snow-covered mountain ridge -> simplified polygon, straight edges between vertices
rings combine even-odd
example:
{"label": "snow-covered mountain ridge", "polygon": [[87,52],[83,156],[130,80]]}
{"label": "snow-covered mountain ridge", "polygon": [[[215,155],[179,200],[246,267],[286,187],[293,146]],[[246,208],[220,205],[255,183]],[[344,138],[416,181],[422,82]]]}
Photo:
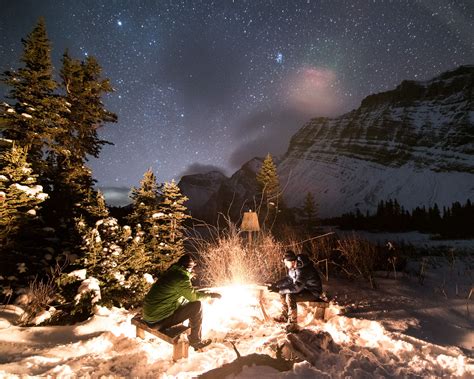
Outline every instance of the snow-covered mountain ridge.
{"label": "snow-covered mountain ridge", "polygon": [[474,163],[472,155],[474,151],[474,66],[462,66],[456,70],[445,73],[429,81],[424,82],[404,81],[394,90],[366,97],[358,109],[336,118],[316,118],[310,121],[292,137],[286,157],[294,159],[314,160],[320,162],[333,162],[335,154],[381,164],[391,167],[400,167],[410,162],[419,168],[429,168],[435,171],[454,171],[474,173]]}
{"label": "snow-covered mountain ridge", "polygon": [[312,191],[319,204],[321,217],[334,216],[358,208],[362,210],[373,210],[379,201],[395,198],[408,209],[421,205],[449,205],[454,201],[463,201],[474,196],[474,66],[464,66],[424,82],[404,81],[394,90],[369,96],[363,100],[360,108],[336,118],[317,118],[310,121],[292,137],[288,150],[278,167],[282,183],[286,184],[285,199],[290,206],[300,206],[306,193]]}
{"label": "snow-covered mountain ridge", "polygon": [[[319,216],[332,217],[358,208],[362,211],[373,211],[380,200],[395,198],[408,210],[423,205],[450,205],[455,201],[463,202],[469,198],[474,199],[474,64],[446,72],[428,81],[405,81],[393,90],[365,97],[359,108],[335,118],[313,118],[291,138],[287,152],[276,162],[286,203],[291,207],[300,207],[307,193],[312,192],[319,206]],[[243,202],[252,203],[252,191],[256,185],[252,178],[258,169],[253,163],[255,159],[246,164],[229,179],[224,179],[218,189],[210,195],[205,203],[193,201],[192,194],[188,195],[194,208],[207,211],[228,211],[225,207],[232,196],[234,208],[239,208]]]}

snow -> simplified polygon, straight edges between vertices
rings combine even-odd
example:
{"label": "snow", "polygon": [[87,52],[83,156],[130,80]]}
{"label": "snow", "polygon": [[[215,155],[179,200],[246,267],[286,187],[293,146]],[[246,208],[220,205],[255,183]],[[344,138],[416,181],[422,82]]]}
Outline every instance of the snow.
{"label": "snow", "polygon": [[[414,231],[408,232],[372,232],[360,230],[357,230],[357,235],[362,238],[373,242],[382,245],[389,243],[393,244],[396,249],[397,246],[409,244],[425,250],[442,249],[446,251],[453,251],[470,253],[474,252],[474,239],[452,239],[448,240],[440,239],[433,239],[431,234]],[[341,230],[334,227],[329,226],[321,228],[327,232],[336,232],[339,237],[346,236],[350,237],[354,234],[354,230]]]}
{"label": "snow", "polygon": [[[279,372],[272,368],[260,366],[246,367],[235,378],[365,377],[474,377],[473,347],[474,343],[473,318],[466,312],[468,291],[473,282],[472,257],[463,257],[450,266],[445,264],[429,266],[424,284],[420,285],[416,277],[400,273],[397,278],[378,277],[379,291],[371,290],[366,283],[332,279],[324,286],[334,300],[327,312],[327,321],[314,320],[312,310],[299,305],[299,323],[308,333],[328,332],[336,346],[335,351],[321,344],[320,352],[311,358],[313,365],[306,361],[296,363],[291,371]],[[144,340],[135,337],[135,329],[130,322],[135,313],[122,309],[97,307],[95,315],[85,322],[73,326],[17,327],[14,321],[23,313],[17,305],[0,308],[0,376],[8,378],[29,377],[129,377],[190,378],[237,359],[230,344],[232,340],[242,355],[257,353],[275,356],[275,347],[285,342],[288,338],[281,324],[264,320],[256,297],[261,287],[249,285],[212,288],[222,294],[222,299],[214,299],[203,302],[204,319],[202,335],[215,341],[203,352],[189,351],[189,358],[172,362],[172,346],[147,333]],[[274,317],[279,311],[278,295],[265,291],[265,310]],[[445,280],[445,296],[434,290]],[[88,289],[95,288],[91,281]]]}
{"label": "snow", "polygon": [[78,270],[72,271],[72,272],[68,274],[68,276],[73,277],[75,277],[79,279],[84,280],[86,279],[86,274],[87,270],[85,269],[80,269]]}
{"label": "snow", "polygon": [[101,298],[100,287],[99,282],[96,278],[90,277],[81,282],[83,283],[79,286],[78,293],[75,298],[76,302],[79,302],[83,295],[89,293],[93,292],[91,293],[94,295],[92,299],[92,304],[94,304],[98,302]]}
{"label": "snow", "polygon": [[25,192],[27,196],[36,198],[42,201],[44,201],[48,196],[48,194],[42,192],[44,188],[40,185],[36,185],[32,187],[26,186],[16,183],[12,184],[11,187],[13,187],[20,191]]}
{"label": "snow", "polygon": [[[363,214],[367,210],[374,212],[380,200],[398,199],[405,208],[410,210],[423,205],[432,205],[436,202],[439,207],[451,206],[454,201],[464,202],[468,199],[474,197],[473,174],[457,172],[437,172],[429,170],[420,170],[413,162],[400,167],[389,167],[374,163],[348,157],[341,155],[334,161],[286,158],[278,168],[281,182],[284,189],[283,195],[288,205],[297,207],[301,206],[307,193],[312,192],[319,206],[319,216],[324,217],[330,217],[353,211],[358,207]],[[321,157],[327,154],[320,152]]]}

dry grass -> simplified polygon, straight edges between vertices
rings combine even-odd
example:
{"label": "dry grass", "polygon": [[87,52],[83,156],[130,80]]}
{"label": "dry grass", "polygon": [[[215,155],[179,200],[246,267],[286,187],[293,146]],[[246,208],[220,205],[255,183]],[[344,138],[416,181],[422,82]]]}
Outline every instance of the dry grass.
{"label": "dry grass", "polygon": [[215,286],[233,283],[259,283],[270,282],[280,278],[286,274],[282,259],[284,251],[291,249],[297,254],[305,253],[313,261],[328,282],[330,275],[343,275],[350,278],[362,278],[369,281],[372,287],[377,288],[373,273],[381,267],[381,256],[379,247],[355,234],[340,238],[332,232],[317,236],[304,236],[292,227],[280,228],[278,234],[278,240],[268,231],[262,231],[249,237],[246,232],[241,232],[229,219],[225,219],[227,225],[215,227],[205,226],[209,229],[205,238],[191,238],[194,249],[201,260],[202,277],[205,284]]}
{"label": "dry grass", "polygon": [[374,277],[374,273],[379,259],[379,255],[376,246],[366,240],[358,238],[355,234],[354,235],[338,240],[338,249],[344,258],[346,271],[362,277],[368,280],[373,288],[377,288]]}
{"label": "dry grass", "polygon": [[35,317],[48,308],[49,304],[55,299],[57,290],[53,279],[49,279],[46,281],[42,281],[35,279],[29,285],[27,292],[28,302],[25,304],[24,311],[19,321],[19,325],[25,326],[31,324]]}
{"label": "dry grass", "polygon": [[225,228],[211,230],[213,238],[207,240],[195,238],[192,243],[201,261],[202,278],[206,285],[218,286],[232,283],[236,284],[261,283],[274,280],[282,275],[284,271],[281,259],[283,252],[283,248],[270,233],[264,232],[250,236],[247,232],[240,232],[235,224],[228,221]]}

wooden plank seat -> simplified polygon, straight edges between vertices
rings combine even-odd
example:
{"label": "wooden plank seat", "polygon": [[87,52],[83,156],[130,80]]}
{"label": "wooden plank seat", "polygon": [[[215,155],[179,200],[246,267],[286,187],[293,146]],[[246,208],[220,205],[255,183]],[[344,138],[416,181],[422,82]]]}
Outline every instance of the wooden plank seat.
{"label": "wooden plank seat", "polygon": [[176,361],[181,358],[188,358],[189,344],[187,338],[180,338],[183,333],[190,334],[190,327],[181,324],[162,330],[158,330],[144,321],[139,314],[132,318],[131,323],[136,326],[136,337],[144,339],[145,335],[145,331],[165,341],[173,346],[173,361]]}

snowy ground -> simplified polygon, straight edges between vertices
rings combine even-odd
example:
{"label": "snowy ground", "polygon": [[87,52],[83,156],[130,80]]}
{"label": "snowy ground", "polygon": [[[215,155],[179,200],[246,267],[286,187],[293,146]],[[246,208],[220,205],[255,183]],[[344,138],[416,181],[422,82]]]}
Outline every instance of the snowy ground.
{"label": "snowy ground", "polygon": [[[246,367],[236,378],[277,378],[352,377],[356,378],[379,377],[419,377],[436,376],[473,378],[474,374],[474,301],[466,299],[473,284],[472,255],[448,265],[437,258],[430,258],[424,264],[425,279],[421,286],[415,273],[420,269],[413,263],[408,273],[378,277],[379,290],[372,290],[366,283],[332,279],[324,286],[337,302],[331,305],[326,322],[313,319],[306,309],[300,308],[300,325],[311,331],[328,331],[339,349],[336,353],[323,349],[319,355],[313,357],[314,366],[305,361],[295,364],[292,371],[281,373],[270,367]],[[189,358],[172,363],[172,346],[148,334],[145,340],[135,339],[135,329],[130,323],[133,314],[121,309],[100,308],[95,316],[80,325],[48,327],[23,328],[13,325],[20,309],[12,306],[4,307],[0,313],[0,377],[119,377],[190,378],[235,360],[236,355],[228,341],[233,341],[242,355],[257,353],[275,355],[275,348],[286,340],[286,335],[280,324],[264,321],[256,299],[256,291],[252,286],[220,288],[223,298],[205,303],[204,335],[216,341],[203,352],[190,351]],[[277,315],[279,307],[276,295],[266,292],[266,309],[272,315]]]}

